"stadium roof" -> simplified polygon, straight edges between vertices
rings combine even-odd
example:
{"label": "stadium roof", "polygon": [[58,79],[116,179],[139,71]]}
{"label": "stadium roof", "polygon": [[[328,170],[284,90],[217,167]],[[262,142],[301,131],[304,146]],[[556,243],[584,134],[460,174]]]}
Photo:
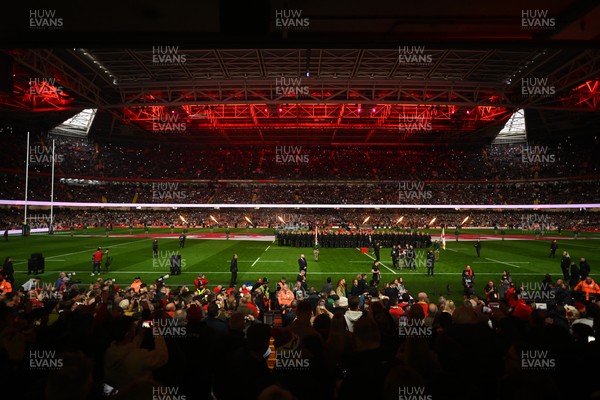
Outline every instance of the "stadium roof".
{"label": "stadium roof", "polygon": [[[365,2],[349,1],[285,1],[230,3],[213,1],[163,5],[153,1],[141,7],[123,2],[96,8],[89,4],[55,12],[64,19],[64,28],[40,34],[12,17],[0,30],[5,42],[14,45],[5,51],[16,65],[12,93],[0,96],[0,117],[14,120],[45,121],[50,128],[88,107],[100,110],[90,134],[102,137],[156,137],[229,144],[294,143],[376,145],[491,141],[517,109],[524,109],[550,132],[584,131],[598,122],[600,67],[599,36],[600,7],[596,1],[554,1],[502,2],[502,7],[491,7],[487,2],[440,2],[405,5],[379,1]],[[309,25],[281,29],[282,19],[304,21]],[[552,21],[552,26],[534,26],[531,22]],[[562,122],[544,123],[550,118]]]}

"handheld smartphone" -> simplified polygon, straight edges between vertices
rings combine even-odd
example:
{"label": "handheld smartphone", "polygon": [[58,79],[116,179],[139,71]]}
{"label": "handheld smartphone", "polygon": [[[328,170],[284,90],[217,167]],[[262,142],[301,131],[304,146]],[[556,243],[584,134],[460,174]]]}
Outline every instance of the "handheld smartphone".
{"label": "handheld smartphone", "polygon": [[152,328],[153,324],[153,321],[151,320],[146,320],[142,322],[142,328],[146,328],[148,329]]}
{"label": "handheld smartphone", "polygon": [[118,393],[118,390],[111,386],[105,383],[103,385],[103,394],[105,397],[109,397],[114,395]]}

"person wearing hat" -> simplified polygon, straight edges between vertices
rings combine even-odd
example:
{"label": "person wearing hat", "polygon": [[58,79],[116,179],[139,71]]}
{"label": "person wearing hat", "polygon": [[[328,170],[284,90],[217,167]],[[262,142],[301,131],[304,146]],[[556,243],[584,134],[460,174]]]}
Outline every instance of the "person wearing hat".
{"label": "person wearing hat", "polygon": [[104,253],[101,248],[102,247],[98,247],[96,251],[93,254],[92,258],[93,264],[91,276],[94,276],[96,271],[97,271],[98,275],[102,274],[101,273],[101,269],[102,261],[104,254]]}
{"label": "person wearing hat", "polygon": [[229,287],[232,288],[236,285],[237,282],[238,264],[237,265],[238,256],[237,254],[233,254],[232,261],[231,259],[230,266],[231,278]]}

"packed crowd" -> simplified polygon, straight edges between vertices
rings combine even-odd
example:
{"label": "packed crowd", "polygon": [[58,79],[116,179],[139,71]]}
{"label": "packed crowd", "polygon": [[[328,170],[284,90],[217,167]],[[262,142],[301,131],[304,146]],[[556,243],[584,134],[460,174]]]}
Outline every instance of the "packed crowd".
{"label": "packed crowd", "polygon": [[[90,138],[73,138],[55,135],[42,134],[32,137],[30,145],[30,171],[49,172],[49,160],[39,155],[49,155],[52,139],[56,140],[57,174],[74,177],[100,177],[170,179],[196,179],[217,180],[221,179],[344,180],[365,180],[369,181],[390,180],[501,180],[551,178],[596,175],[600,172],[598,160],[593,151],[594,142],[575,144],[569,141],[548,145],[518,144],[490,145],[474,148],[431,148],[425,149],[334,146],[277,146],[206,147],[173,143],[113,143],[97,142]],[[25,167],[26,139],[24,133],[14,133],[0,152],[4,168],[23,171]],[[301,156],[302,162],[290,162],[281,156],[282,152]]]}
{"label": "packed crowd", "polygon": [[[282,278],[273,283],[266,277],[239,285],[212,285],[203,273],[187,286],[168,286],[168,276],[122,284],[100,278],[90,285],[81,284],[73,274],[60,273],[57,282],[45,283],[34,277],[21,287],[0,294],[0,372],[5,382],[18,382],[27,375],[29,384],[17,386],[22,398],[95,400],[112,391],[114,400],[148,399],[157,393],[176,393],[182,399],[305,399],[395,399],[420,387],[421,395],[437,399],[525,398],[530,399],[587,399],[600,390],[595,364],[600,352],[600,288],[585,272],[578,273],[574,280],[553,279],[549,274],[541,282],[514,283],[508,271],[486,285],[476,282],[477,272],[467,266],[463,272],[464,298],[457,303],[442,296],[431,300],[426,292],[414,293],[401,276],[382,283],[359,273],[350,285],[343,278],[336,282],[309,277],[302,270],[295,279]],[[16,385],[4,386],[4,394]]]}
{"label": "packed crowd", "polygon": [[[68,230],[73,226],[77,229],[88,227],[131,227],[137,229],[144,226],[153,227],[187,226],[193,228],[250,228],[261,227],[288,230],[313,230],[316,225],[320,230],[355,229],[360,228],[394,230],[410,230],[440,227],[444,225],[453,228],[479,227],[551,231],[564,230],[592,231],[600,229],[600,214],[596,212],[582,211],[504,210],[410,210],[371,209],[367,210],[347,209],[253,209],[249,210],[239,209],[159,209],[155,210],[145,209],[124,211],[119,209],[80,209],[55,207],[53,211],[55,230]],[[21,229],[25,212],[22,207],[0,208],[0,229]],[[47,207],[42,209],[29,208],[27,220],[30,228],[47,228],[50,218],[50,213]]]}
{"label": "packed crowd", "polygon": [[[350,184],[332,183],[235,183],[225,182],[213,183],[153,182],[69,181],[62,179],[55,181],[54,201],[126,203],[165,203],[184,204],[189,203],[228,204],[235,203],[258,204],[453,204],[501,205],[506,204],[587,204],[600,203],[600,188],[596,180],[515,183],[436,183],[413,181],[402,181],[390,183],[354,183]],[[23,199],[25,188],[24,177],[0,173],[0,199]],[[50,181],[48,177],[32,176],[29,180],[28,200],[50,201]]]}

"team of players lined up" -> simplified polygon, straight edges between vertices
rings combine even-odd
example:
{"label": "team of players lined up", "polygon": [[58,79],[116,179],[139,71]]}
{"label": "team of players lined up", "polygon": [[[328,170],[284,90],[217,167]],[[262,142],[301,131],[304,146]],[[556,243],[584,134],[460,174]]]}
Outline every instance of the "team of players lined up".
{"label": "team of players lined up", "polygon": [[313,247],[316,239],[319,246],[325,248],[350,248],[373,247],[374,243],[379,243],[383,247],[391,247],[399,243],[403,248],[410,244],[417,248],[426,248],[431,246],[432,242],[431,235],[415,231],[408,233],[387,231],[383,232],[375,232],[371,230],[349,231],[342,229],[336,230],[325,230],[315,235],[315,231],[309,231],[277,230],[276,235],[277,241],[279,246],[303,247]]}

